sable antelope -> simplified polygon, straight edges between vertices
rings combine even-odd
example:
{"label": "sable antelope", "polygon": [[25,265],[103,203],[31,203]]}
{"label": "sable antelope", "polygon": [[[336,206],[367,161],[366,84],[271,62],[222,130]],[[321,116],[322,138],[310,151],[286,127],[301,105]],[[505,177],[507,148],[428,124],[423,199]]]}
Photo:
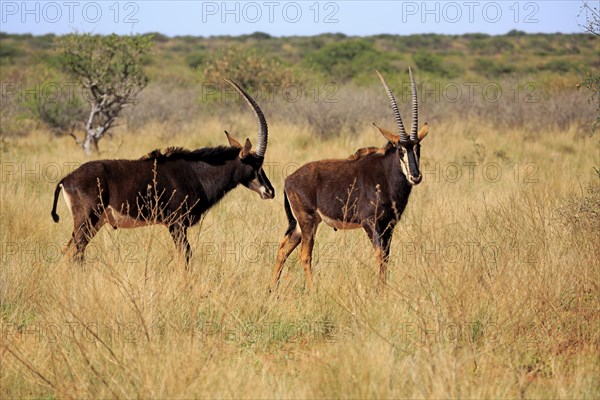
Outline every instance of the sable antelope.
{"label": "sable antelope", "polygon": [[137,160],[102,160],[85,163],[60,181],[56,186],[51,216],[56,223],[60,220],[56,210],[59,193],[62,189],[65,200],[74,220],[74,228],[71,239],[65,249],[73,259],[82,260],[86,246],[103,225],[108,223],[114,228],[132,228],[161,223],[167,227],[176,245],[186,255],[186,267],[192,254],[186,233],[188,228],[199,222],[203,214],[240,183],[261,195],[261,199],[273,199],[274,190],[262,167],[267,148],[268,134],[267,122],[260,108],[253,98],[235,82],[226,80],[241,95],[252,111],[258,122],[258,143],[256,151],[251,151],[252,145],[248,138],[243,146],[225,131],[230,145],[210,148],[201,148],[193,151],[172,147],[163,152],[155,150]]}
{"label": "sable antelope", "polygon": [[279,280],[284,263],[292,251],[301,243],[301,260],[308,290],[312,287],[311,257],[318,224],[323,221],[336,230],[364,228],[374,247],[379,268],[380,281],[384,283],[393,229],[405,209],[412,187],[421,182],[420,165],[420,142],[428,133],[427,122],[417,134],[418,120],[417,90],[409,67],[412,95],[412,125],[410,136],[406,133],[394,95],[381,74],[376,71],[385,89],[391,103],[399,134],[395,134],[374,124],[388,141],[384,148],[363,148],[345,160],[320,160],[303,165],[285,180],[284,204],[289,226],[279,245],[278,253],[269,288],[274,289]]}

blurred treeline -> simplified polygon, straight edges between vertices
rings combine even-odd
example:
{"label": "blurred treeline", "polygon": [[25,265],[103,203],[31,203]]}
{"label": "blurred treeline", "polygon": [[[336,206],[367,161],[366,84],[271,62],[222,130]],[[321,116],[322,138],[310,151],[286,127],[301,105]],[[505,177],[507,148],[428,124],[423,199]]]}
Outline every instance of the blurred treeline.
{"label": "blurred treeline", "polygon": [[[151,33],[156,46],[144,63],[151,84],[140,94],[138,105],[126,111],[121,126],[128,130],[137,130],[152,122],[164,123],[174,133],[192,119],[213,116],[232,119],[231,109],[236,97],[221,85],[225,77],[233,78],[255,95],[270,118],[308,125],[310,132],[323,136],[365,129],[365,122],[390,117],[387,101],[373,70],[380,69],[398,96],[406,101],[408,75],[405,68],[411,66],[417,80],[422,104],[421,113],[429,120],[478,117],[491,121],[499,128],[517,126],[535,129],[565,128],[574,123],[582,125],[589,133],[596,117],[596,105],[588,103],[591,93],[576,87],[584,78],[600,70],[600,38],[587,34],[528,34],[514,30],[500,37],[481,34],[449,35],[425,34],[404,36],[384,35],[353,37],[340,34],[326,34],[309,37],[275,37],[259,32],[242,36],[195,37],[191,36],[168,37],[158,33]],[[76,86],[76,80],[66,74],[61,62],[60,37],[53,35],[35,36],[0,33],[0,63],[2,88],[1,135],[22,135],[33,129],[44,127],[58,134],[66,134],[76,121],[84,121],[89,107]]]}

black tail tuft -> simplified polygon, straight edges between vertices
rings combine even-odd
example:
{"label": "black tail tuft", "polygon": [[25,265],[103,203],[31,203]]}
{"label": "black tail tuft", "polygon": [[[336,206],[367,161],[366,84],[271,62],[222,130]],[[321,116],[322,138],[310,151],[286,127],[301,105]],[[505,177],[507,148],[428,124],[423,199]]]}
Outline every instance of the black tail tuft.
{"label": "black tail tuft", "polygon": [[51,213],[52,218],[55,223],[58,223],[60,218],[56,211],[58,199],[62,186],[62,179],[57,185],[55,190],[54,197],[53,207]]}
{"label": "black tail tuft", "polygon": [[284,189],[284,205],[289,224],[289,226],[285,234],[285,236],[287,236],[291,234],[295,231],[297,225],[297,221],[294,216],[291,210],[291,207],[288,199],[287,194]]}

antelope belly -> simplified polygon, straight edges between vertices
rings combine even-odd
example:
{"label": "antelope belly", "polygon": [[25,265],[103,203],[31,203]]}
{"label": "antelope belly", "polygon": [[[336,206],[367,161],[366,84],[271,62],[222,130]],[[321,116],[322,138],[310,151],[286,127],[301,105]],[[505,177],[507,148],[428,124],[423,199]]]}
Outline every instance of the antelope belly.
{"label": "antelope belly", "polygon": [[362,226],[361,224],[354,222],[346,221],[342,221],[337,219],[331,218],[325,215],[318,209],[317,212],[321,218],[323,222],[324,222],[331,227],[335,229],[344,230],[361,228]]}
{"label": "antelope belly", "polygon": [[152,221],[140,220],[132,217],[127,214],[121,213],[117,211],[112,207],[108,206],[105,211],[103,215],[106,222],[115,228],[133,228],[147,226],[156,224],[157,222]]}

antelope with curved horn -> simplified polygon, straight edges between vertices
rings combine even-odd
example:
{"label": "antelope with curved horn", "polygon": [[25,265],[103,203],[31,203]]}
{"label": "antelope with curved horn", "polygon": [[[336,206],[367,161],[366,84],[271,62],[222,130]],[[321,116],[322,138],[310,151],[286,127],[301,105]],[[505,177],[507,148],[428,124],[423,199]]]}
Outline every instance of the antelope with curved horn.
{"label": "antelope with curved horn", "polygon": [[234,81],[227,79],[228,83],[241,95],[253,113],[258,123],[258,142],[256,151],[251,151],[252,145],[248,138],[243,146],[225,131],[230,145],[192,150],[171,147],[164,152],[155,150],[136,160],[102,160],[85,163],[61,180],[56,187],[51,215],[56,223],[60,220],[56,212],[58,197],[62,188],[65,200],[74,220],[72,237],[65,249],[73,259],[82,260],[86,246],[104,224],[108,224],[115,228],[132,228],[161,223],[167,227],[177,247],[185,254],[187,267],[191,256],[191,249],[187,237],[187,229],[200,221],[202,216],[231,190],[240,184],[258,193],[262,199],[273,199],[274,190],[262,167],[267,148],[268,134],[267,122],[260,108],[253,98]]}
{"label": "antelope with curved horn", "polygon": [[362,148],[346,160],[322,160],[303,165],[285,180],[284,203],[289,226],[280,244],[270,283],[270,290],[274,289],[278,283],[284,263],[292,251],[301,243],[300,255],[308,290],[312,287],[311,261],[315,235],[319,224],[323,221],[336,230],[364,228],[374,247],[379,270],[380,282],[385,282],[387,265],[393,231],[407,204],[412,186],[419,184],[422,178],[419,168],[420,162],[420,142],[428,133],[427,122],[418,133],[418,105],[416,89],[412,73],[409,67],[412,95],[412,125],[410,135],[406,133],[394,95],[382,76],[376,71],[389,97],[399,134],[395,134],[383,128],[377,127],[388,142],[384,148]]}

